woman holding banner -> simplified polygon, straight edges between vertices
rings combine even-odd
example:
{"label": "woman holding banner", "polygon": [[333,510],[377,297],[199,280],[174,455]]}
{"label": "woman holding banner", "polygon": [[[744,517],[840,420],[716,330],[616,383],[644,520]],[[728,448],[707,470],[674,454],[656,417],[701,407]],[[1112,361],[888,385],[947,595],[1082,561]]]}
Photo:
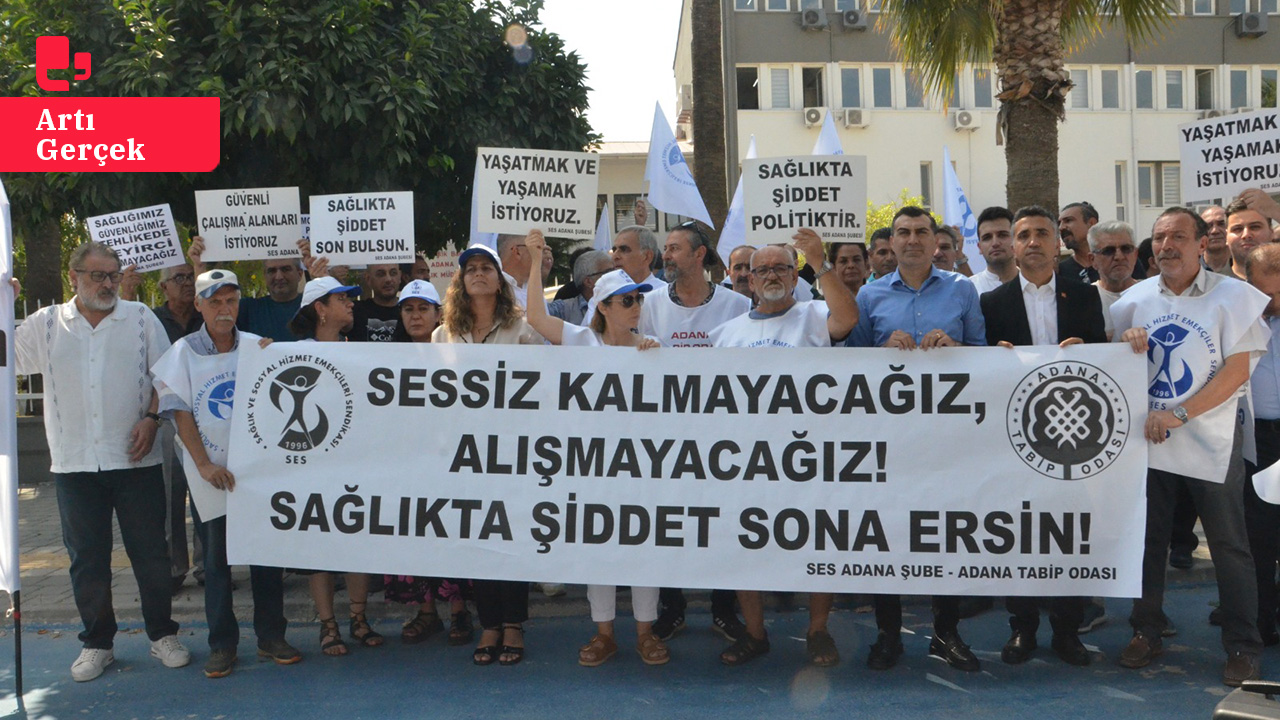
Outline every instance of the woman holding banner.
{"label": "woman holding banner", "polygon": [[[661,346],[656,339],[643,336],[637,332],[644,293],[653,288],[647,284],[637,284],[622,270],[615,270],[601,275],[594,287],[590,328],[573,325],[547,314],[545,304],[537,300],[542,294],[542,281],[539,273],[531,273],[528,288],[531,300],[527,315],[528,323],[554,345],[586,347],[621,346],[644,350]],[[579,652],[579,664],[590,668],[602,665],[618,652],[614,629],[616,610],[616,585],[588,585],[588,597],[593,621],[597,623],[597,633]],[[658,614],[659,588],[632,586],[632,601],[637,630],[637,650],[644,663],[651,665],[666,664],[670,658],[668,647],[651,631]],[[533,230],[525,240],[534,268],[539,266],[545,250],[545,240],[539,230]]]}
{"label": "woman holding banner", "polygon": [[[302,295],[300,308],[289,324],[289,330],[303,342],[342,342],[354,323],[353,298],[361,294],[358,286],[344,286],[332,277],[324,276],[307,281]],[[335,586],[332,571],[298,571],[309,576],[309,589],[321,623],[320,636],[321,650],[325,655],[338,656],[348,654],[348,649],[341,636],[334,609]],[[347,572],[346,579],[350,608],[349,633],[352,639],[367,647],[378,647],[385,640],[367,623],[366,612],[370,581],[367,574]],[[312,264],[312,275],[324,274],[328,264],[322,259]]]}
{"label": "woman holding banner", "polygon": [[[500,259],[491,248],[473,244],[459,255],[459,271],[454,276],[446,295],[443,323],[432,335],[432,343],[522,344],[539,345],[546,341],[526,323],[510,285],[503,276]],[[528,619],[528,582],[490,580],[475,580],[473,584],[479,621],[483,630],[472,660],[478,665],[513,665],[522,661],[524,650],[523,623]]]}

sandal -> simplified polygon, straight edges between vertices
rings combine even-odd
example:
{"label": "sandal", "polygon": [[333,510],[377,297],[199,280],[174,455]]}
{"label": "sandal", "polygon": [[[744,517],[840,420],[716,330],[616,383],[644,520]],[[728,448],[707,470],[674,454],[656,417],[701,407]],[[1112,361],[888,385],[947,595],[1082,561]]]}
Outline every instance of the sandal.
{"label": "sandal", "polygon": [[320,633],[319,637],[322,653],[329,656],[340,656],[348,654],[348,649],[340,634],[339,628],[335,618],[320,619]]}
{"label": "sandal", "polygon": [[[485,666],[490,665],[497,661],[499,656],[499,647],[495,644],[490,645],[483,645],[475,648],[473,655],[473,664],[480,666]],[[486,633],[495,633],[501,639],[501,628],[485,628]]]}
{"label": "sandal", "polygon": [[827,630],[818,630],[808,635],[806,641],[806,650],[809,661],[819,667],[831,667],[839,663],[839,653],[833,638]]}
{"label": "sandal", "polygon": [[469,611],[465,609],[452,614],[448,638],[448,644],[452,646],[458,646],[468,644],[474,639],[474,629]]}
{"label": "sandal", "polygon": [[[350,615],[349,630],[350,637],[365,647],[376,647],[382,645],[384,641],[383,636],[375,631],[368,622],[363,608],[367,606],[367,602],[350,602],[352,610]],[[358,605],[362,607],[362,611],[358,612],[353,610]]]}
{"label": "sandal", "polygon": [[610,636],[597,633],[588,644],[581,647],[579,651],[579,665],[586,667],[596,667],[603,664],[618,652],[618,647],[614,638]]}
{"label": "sandal", "polygon": [[646,665],[663,665],[670,661],[669,649],[656,635],[649,633],[639,637],[637,643],[637,651]]}
{"label": "sandal", "polygon": [[442,631],[445,627],[434,609],[426,610],[419,608],[416,616],[404,624],[400,637],[403,644],[417,644]]}
{"label": "sandal", "polygon": [[746,663],[769,652],[770,646],[767,637],[762,639],[747,634],[721,653],[720,659],[723,664],[731,666],[738,666]]}
{"label": "sandal", "polygon": [[[509,666],[519,664],[524,656],[523,637],[524,632],[522,625],[517,623],[508,623],[503,625],[503,629],[504,641],[498,661],[500,665]],[[507,632],[512,630],[517,631],[522,642],[522,646],[516,646],[510,645],[505,642],[505,637]]]}

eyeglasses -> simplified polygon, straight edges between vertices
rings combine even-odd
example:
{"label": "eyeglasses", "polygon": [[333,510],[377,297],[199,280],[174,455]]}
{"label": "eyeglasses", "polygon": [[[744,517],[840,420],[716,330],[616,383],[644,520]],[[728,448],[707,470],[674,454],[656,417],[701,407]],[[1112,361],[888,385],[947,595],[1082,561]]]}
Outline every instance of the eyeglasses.
{"label": "eyeglasses", "polygon": [[751,273],[756,277],[762,279],[772,275],[781,276],[795,270],[795,265],[783,264],[766,266],[751,269]]}
{"label": "eyeglasses", "polygon": [[75,269],[78,273],[87,274],[94,283],[101,283],[109,278],[112,283],[118,284],[121,280],[123,276],[124,272],[87,271],[83,269]]}
{"label": "eyeglasses", "polygon": [[1136,247],[1132,245],[1124,245],[1120,246],[1109,246],[1096,251],[1097,254],[1110,257],[1120,254],[1125,255],[1136,252]]}
{"label": "eyeglasses", "polygon": [[[624,295],[617,298],[622,307],[626,309],[630,309],[634,306],[643,304],[644,299],[644,295]],[[612,296],[601,301],[607,305],[611,305],[614,297]]]}
{"label": "eyeglasses", "polygon": [[175,274],[170,276],[165,282],[172,282],[180,285],[191,284],[194,282],[195,276],[189,273],[185,273],[181,274]]}

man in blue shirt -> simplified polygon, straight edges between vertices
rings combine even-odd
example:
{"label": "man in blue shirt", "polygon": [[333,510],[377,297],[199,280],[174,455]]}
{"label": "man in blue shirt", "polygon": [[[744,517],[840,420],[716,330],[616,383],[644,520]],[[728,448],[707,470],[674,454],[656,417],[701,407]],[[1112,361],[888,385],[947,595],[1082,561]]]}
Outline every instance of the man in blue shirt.
{"label": "man in blue shirt", "polygon": [[[905,206],[896,213],[892,225],[891,246],[897,258],[897,269],[875,282],[866,284],[857,295],[860,320],[845,342],[848,347],[889,347],[907,350],[965,345],[986,346],[986,330],[976,287],[962,275],[937,269],[931,262],[937,246],[935,220],[919,207]],[[959,602],[958,597],[933,597],[934,635],[929,652],[959,670],[978,671],[980,663],[958,634]],[[868,667],[884,671],[894,666],[903,652],[901,637],[902,610],[900,596],[875,595],[875,609],[879,635],[868,656]]]}

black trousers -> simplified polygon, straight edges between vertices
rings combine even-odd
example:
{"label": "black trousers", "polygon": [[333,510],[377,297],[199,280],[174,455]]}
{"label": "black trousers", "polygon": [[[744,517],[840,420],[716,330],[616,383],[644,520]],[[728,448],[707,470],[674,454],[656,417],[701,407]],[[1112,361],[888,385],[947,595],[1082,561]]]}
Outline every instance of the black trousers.
{"label": "black trousers", "polygon": [[[1088,598],[1080,597],[1052,597],[1043,599],[1048,603],[1050,624],[1054,635],[1073,636],[1078,635],[1078,630],[1083,621],[1084,609]],[[1028,633],[1034,636],[1040,624],[1039,599],[1032,597],[1007,597],[1006,608],[1010,615],[1010,627],[1015,631]]]}
{"label": "black trousers", "polygon": [[1254,489],[1252,478],[1258,467],[1266,468],[1280,459],[1280,420],[1256,420],[1255,425],[1255,436],[1258,458],[1258,466],[1246,463],[1247,476],[1244,485],[1245,518],[1250,552],[1253,557],[1256,576],[1258,605],[1258,627],[1261,634],[1268,635],[1276,632],[1276,618],[1277,596],[1275,582],[1278,554],[1280,550],[1280,507],[1261,500]]}
{"label": "black trousers", "polygon": [[482,628],[491,629],[497,628],[504,624],[519,624],[528,620],[529,582],[519,581],[473,580],[473,587],[477,609],[478,619]]}
{"label": "black trousers", "polygon": [[[731,617],[735,615],[736,590],[712,590],[711,595],[712,617]],[[660,588],[659,604],[663,612],[672,611],[683,612],[688,605],[682,589],[676,588]]]}
{"label": "black trousers", "polygon": [[[874,595],[873,598],[877,627],[879,631],[893,637],[900,636],[902,624],[902,610],[901,595]],[[945,635],[954,634],[958,629],[960,597],[956,596],[932,596],[932,605],[935,635]]]}

